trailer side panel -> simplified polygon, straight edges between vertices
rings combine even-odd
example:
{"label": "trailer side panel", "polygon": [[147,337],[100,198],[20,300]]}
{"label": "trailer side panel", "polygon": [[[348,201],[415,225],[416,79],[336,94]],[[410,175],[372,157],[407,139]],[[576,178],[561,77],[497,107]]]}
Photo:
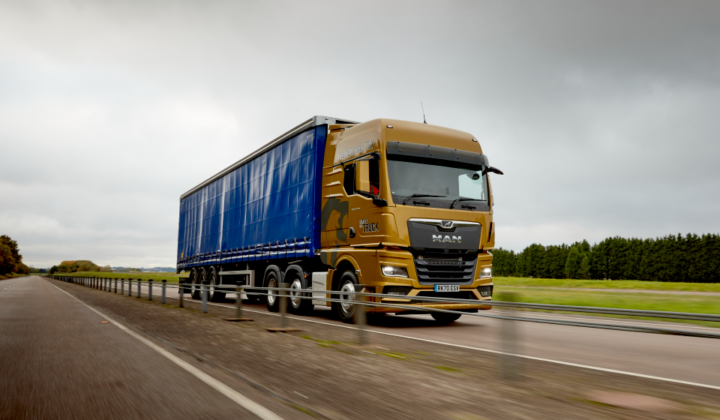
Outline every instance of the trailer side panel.
{"label": "trailer side panel", "polygon": [[328,126],[321,125],[302,132],[188,196],[181,199],[177,258],[179,269],[221,263],[312,256],[320,244],[320,199],[323,157]]}

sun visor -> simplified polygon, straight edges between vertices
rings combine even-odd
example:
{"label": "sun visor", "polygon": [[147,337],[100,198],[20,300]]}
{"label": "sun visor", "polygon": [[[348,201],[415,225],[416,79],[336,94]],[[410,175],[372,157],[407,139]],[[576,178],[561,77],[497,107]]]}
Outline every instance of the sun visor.
{"label": "sun visor", "polygon": [[390,159],[413,161],[434,164],[438,164],[456,166],[469,169],[480,170],[486,165],[487,159],[483,154],[443,147],[403,142],[389,141],[387,144],[387,154]]}

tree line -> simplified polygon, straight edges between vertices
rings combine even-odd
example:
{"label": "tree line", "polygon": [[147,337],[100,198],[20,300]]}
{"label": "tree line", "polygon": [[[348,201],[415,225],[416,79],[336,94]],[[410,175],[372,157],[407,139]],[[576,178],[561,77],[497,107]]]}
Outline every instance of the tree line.
{"label": "tree line", "polygon": [[709,283],[720,282],[720,235],[712,234],[697,235],[691,234],[683,235],[679,234],[653,239],[645,239],[614,237],[606,239],[592,246],[585,240],[568,245],[564,244],[545,246],[538,244],[532,244],[519,253],[509,250],[498,248],[493,251],[493,271],[496,276],[566,279],[594,279],[693,282],[704,282]]}
{"label": "tree line", "polygon": [[28,274],[30,271],[29,267],[22,262],[22,255],[20,254],[18,244],[7,235],[2,235],[0,238],[0,276],[5,276],[11,274]]}
{"label": "tree line", "polygon": [[91,261],[87,260],[78,260],[76,261],[64,261],[57,265],[50,268],[49,274],[62,273],[87,272],[110,272],[113,270],[108,266],[101,267]]}

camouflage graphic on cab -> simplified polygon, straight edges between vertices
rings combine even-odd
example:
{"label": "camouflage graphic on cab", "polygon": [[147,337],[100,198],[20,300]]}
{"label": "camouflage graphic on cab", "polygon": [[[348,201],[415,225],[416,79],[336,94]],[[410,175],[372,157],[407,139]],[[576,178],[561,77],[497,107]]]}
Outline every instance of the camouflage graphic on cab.
{"label": "camouflage graphic on cab", "polygon": [[349,202],[345,200],[341,200],[337,198],[329,198],[322,209],[321,216],[321,231],[328,231],[328,224],[333,213],[336,211],[340,214],[338,221],[339,226],[335,226],[337,239],[341,242],[347,242],[347,235],[344,231],[344,219],[348,216],[349,208]]}

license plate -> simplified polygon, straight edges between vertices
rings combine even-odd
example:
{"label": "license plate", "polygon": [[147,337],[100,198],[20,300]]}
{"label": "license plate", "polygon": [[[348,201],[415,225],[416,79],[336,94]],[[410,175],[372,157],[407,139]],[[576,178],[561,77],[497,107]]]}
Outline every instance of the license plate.
{"label": "license plate", "polygon": [[460,286],[458,285],[435,285],[435,292],[459,292],[460,290]]}

